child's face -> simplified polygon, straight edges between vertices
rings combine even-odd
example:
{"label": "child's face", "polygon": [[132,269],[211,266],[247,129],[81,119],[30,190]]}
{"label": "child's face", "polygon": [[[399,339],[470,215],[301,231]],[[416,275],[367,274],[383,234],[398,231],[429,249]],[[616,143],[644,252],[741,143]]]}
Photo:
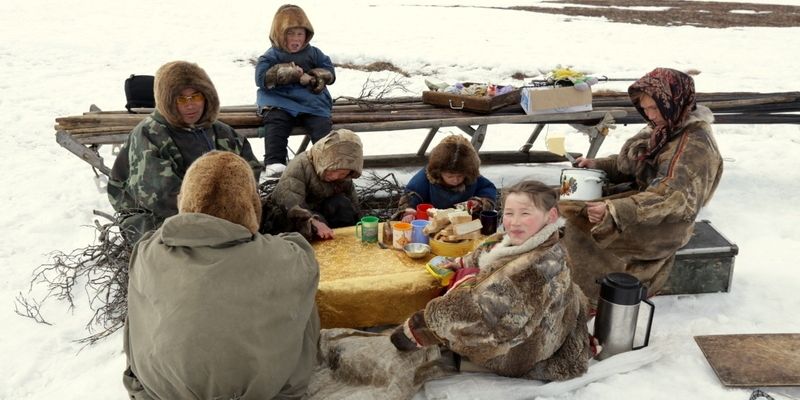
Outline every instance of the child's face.
{"label": "child's face", "polygon": [[463,174],[450,172],[442,172],[441,175],[443,181],[449,186],[454,187],[459,185],[463,183],[465,179],[465,177]]}
{"label": "child's face", "polygon": [[288,29],[285,34],[285,48],[291,53],[296,53],[302,49],[306,41],[306,29],[297,27]]}
{"label": "child's face", "polygon": [[523,243],[540,231],[542,227],[549,223],[555,222],[557,218],[557,212],[555,208],[548,210],[543,210],[536,207],[533,202],[527,195],[520,193],[511,193],[506,197],[503,212],[503,216],[502,220],[506,233],[509,237],[512,245],[519,245]]}
{"label": "child's face", "polygon": [[350,175],[351,170],[347,169],[335,169],[333,170],[326,170],[324,174],[323,180],[327,182],[333,182],[341,180],[345,178]]}

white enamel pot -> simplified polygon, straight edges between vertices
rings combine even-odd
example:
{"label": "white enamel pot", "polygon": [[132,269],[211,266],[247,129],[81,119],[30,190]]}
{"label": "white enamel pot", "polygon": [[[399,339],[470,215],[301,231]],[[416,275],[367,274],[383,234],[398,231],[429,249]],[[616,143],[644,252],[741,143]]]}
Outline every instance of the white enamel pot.
{"label": "white enamel pot", "polygon": [[607,180],[607,176],[604,171],[595,169],[573,168],[569,168],[561,170],[560,199],[589,201],[599,199],[602,195],[602,189],[604,184]]}

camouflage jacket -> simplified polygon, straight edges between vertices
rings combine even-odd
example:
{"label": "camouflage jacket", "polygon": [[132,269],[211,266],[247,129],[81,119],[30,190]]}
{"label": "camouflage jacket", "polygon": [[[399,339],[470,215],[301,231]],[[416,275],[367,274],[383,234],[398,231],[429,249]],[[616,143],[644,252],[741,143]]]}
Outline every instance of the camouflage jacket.
{"label": "camouflage jacket", "polygon": [[243,157],[251,165],[257,180],[263,167],[253,154],[247,139],[239,135],[229,126],[221,122],[214,122],[208,129],[198,128],[191,131],[170,126],[158,111],[155,111],[133,129],[117,158],[112,169],[107,191],[111,205],[119,212],[136,210],[148,216],[151,221],[146,228],[151,229],[161,224],[167,217],[177,214],[177,196],[185,173],[191,163],[202,154],[211,150],[231,151]]}

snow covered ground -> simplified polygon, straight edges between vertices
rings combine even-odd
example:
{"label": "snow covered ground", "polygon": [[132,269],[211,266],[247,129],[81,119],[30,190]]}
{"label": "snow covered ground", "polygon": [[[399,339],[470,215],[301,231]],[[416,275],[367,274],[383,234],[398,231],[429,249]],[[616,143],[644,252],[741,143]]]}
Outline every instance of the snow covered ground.
{"label": "snow covered ground", "polygon": [[[4,142],[0,166],[0,197],[4,205],[0,219],[0,399],[120,399],[126,396],[120,380],[124,364],[120,333],[86,349],[73,341],[87,335],[85,325],[92,314],[80,290],[75,310],[50,300],[42,310],[51,327],[15,315],[14,298],[27,291],[32,269],[49,261],[48,252],[84,247],[94,240],[92,209],[112,211],[89,166],[60,147],[54,140],[54,117],[83,113],[93,103],[106,110],[124,108],[123,80],[130,74],[152,74],[163,63],[180,58],[199,63],[214,80],[224,105],[253,104],[255,93],[251,60],[268,48],[267,33],[275,10],[283,1],[141,1],[136,2],[9,0],[0,2],[0,135]],[[331,2],[309,1],[301,3],[317,31],[312,43],[330,55],[334,62],[361,64],[385,60],[413,74],[406,83],[414,96],[424,90],[423,74],[447,81],[481,81],[521,85],[509,77],[518,71],[529,75],[561,64],[608,77],[635,78],[659,66],[702,71],[696,78],[697,91],[798,91],[796,76],[800,45],[800,28],[730,28],[660,27],[613,23],[604,20],[482,8],[427,7],[417,3],[441,5],[530,5],[536,1],[432,1],[401,3],[356,0]],[[792,161],[800,152],[800,125],[717,125],[716,138],[726,162],[723,180],[711,204],[700,213],[740,247],[731,293],[658,297],[652,342],[665,352],[660,359],[629,373],[619,374],[576,388],[555,398],[616,399],[621,396],[654,399],[692,398],[715,399],[747,399],[751,390],[722,387],[691,337],[706,334],[799,332],[800,284],[796,252],[800,248],[799,173]],[[362,134],[367,154],[415,152],[425,131]],[[532,176],[551,179],[563,165],[488,167],[485,174],[499,183]],[[517,149],[532,129],[524,126],[491,126],[483,148],[489,150]],[[334,96],[357,96],[366,78],[391,78],[392,74],[339,69],[331,91]],[[604,143],[599,155],[611,154],[641,126],[618,127]],[[585,137],[569,128],[554,125],[548,130],[567,132],[567,150],[583,152],[589,147]],[[447,398],[487,398],[476,386],[454,386]],[[597,89],[625,90],[629,82],[602,83]],[[260,155],[263,142],[254,139],[253,147]],[[108,149],[102,150],[108,164],[114,160]],[[797,1],[762,1],[795,5]],[[533,149],[543,150],[543,139]]]}

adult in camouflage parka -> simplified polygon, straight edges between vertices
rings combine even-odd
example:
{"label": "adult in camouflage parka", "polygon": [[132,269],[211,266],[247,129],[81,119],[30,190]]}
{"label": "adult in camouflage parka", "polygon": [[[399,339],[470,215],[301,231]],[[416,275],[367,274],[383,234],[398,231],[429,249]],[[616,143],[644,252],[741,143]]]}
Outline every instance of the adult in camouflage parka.
{"label": "adult in camouflage parka", "polygon": [[110,202],[116,211],[124,215],[121,224],[125,237],[135,243],[144,232],[157,228],[168,217],[177,214],[177,196],[184,176],[189,166],[202,155],[213,150],[230,151],[243,157],[252,168],[257,181],[264,166],[254,157],[248,141],[227,124],[217,121],[220,103],[215,87],[205,71],[196,64],[183,61],[174,61],[165,64],[159,68],[155,75],[154,90],[156,109],[133,129],[116,159],[112,169],[107,191]]}

